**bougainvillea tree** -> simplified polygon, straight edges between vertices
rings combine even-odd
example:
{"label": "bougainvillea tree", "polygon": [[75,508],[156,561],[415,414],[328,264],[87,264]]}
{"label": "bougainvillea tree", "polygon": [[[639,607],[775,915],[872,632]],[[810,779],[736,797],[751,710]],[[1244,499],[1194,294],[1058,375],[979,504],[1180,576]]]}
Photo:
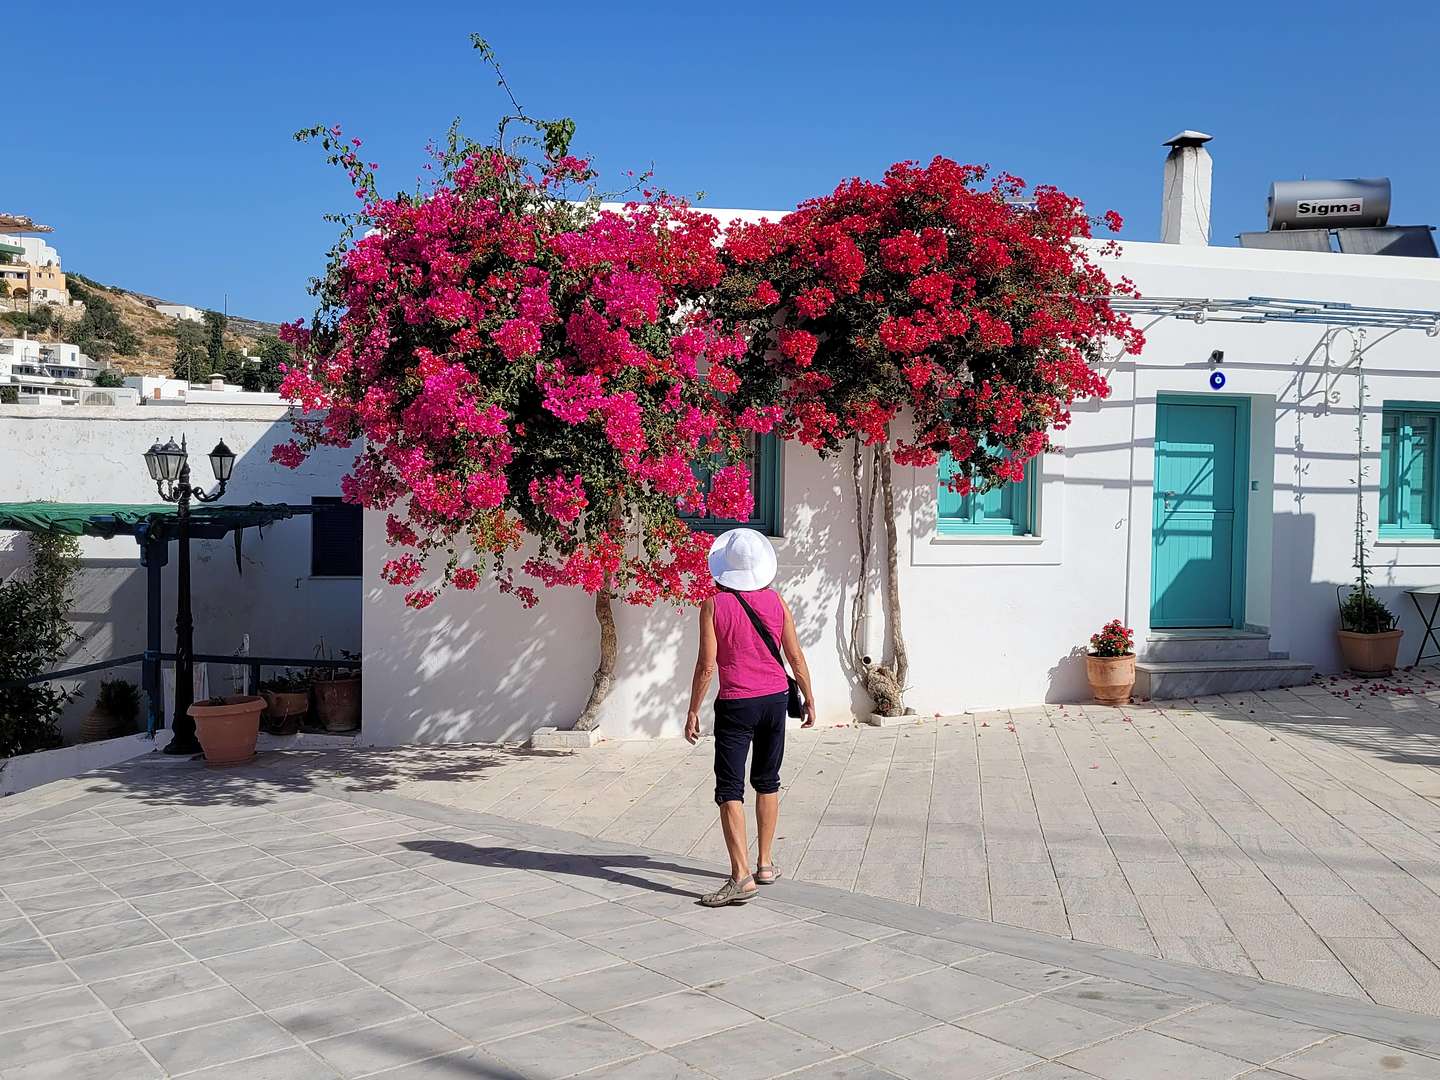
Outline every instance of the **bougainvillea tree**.
{"label": "bougainvillea tree", "polygon": [[[854,178],[778,220],[730,226],[723,244],[724,275],[707,306],[718,327],[746,338],[747,350],[725,369],[733,407],[751,430],[774,430],[830,456],[850,445],[860,553],[860,580],[852,602],[849,662],[883,714],[900,712],[909,662],[902,630],[892,463],[933,469],[943,453],[955,462],[949,483],[960,495],[1023,479],[1026,462],[1051,448],[1051,432],[1066,425],[1076,399],[1109,394],[1097,365],[1109,341],[1132,353],[1142,346],[1140,335],[1107,299],[1133,290],[1127,281],[1110,282],[1090,256],[1091,221],[1080,202],[1052,187],[1037,187],[1027,196],[1023,182],[1005,173],[988,180],[986,168],[937,157],[928,165],[897,163],[877,183]],[[877,489],[887,541],[885,587],[888,662],[869,663],[862,639]],[[1121,226],[1113,211],[1103,219],[1113,231]],[[910,427],[900,436],[896,420],[903,415]]]}
{"label": "bougainvillea tree", "polygon": [[[695,311],[696,301],[720,280],[716,221],[671,197],[645,190],[624,210],[601,210],[588,163],[568,154],[571,123],[531,121],[517,103],[490,146],[469,142],[452,129],[446,144],[434,150],[434,181],[415,194],[378,195],[372,168],[337,127],[300,133],[322,141],[332,160],[346,170],[360,203],[316,288],[320,308],[310,325],[286,328],[298,356],[282,391],[305,407],[294,439],[275,449],[275,460],[294,467],[314,446],[364,444],[343,486],[345,500],[388,513],[384,580],[407,590],[406,603],[422,609],[445,587],[473,590],[486,578],[528,607],[538,602],[537,586],[574,586],[594,594],[602,656],[580,727],[593,727],[612,681],[617,648],[612,597],[640,605],[697,602],[714,588],[705,563],[711,537],[690,530],[685,515],[746,518],[751,508],[749,478],[725,404],[701,369],[741,353],[744,342],[717,336]],[[703,491],[692,466],[703,459],[713,478]],[[507,124],[517,122],[535,133],[507,141]]]}

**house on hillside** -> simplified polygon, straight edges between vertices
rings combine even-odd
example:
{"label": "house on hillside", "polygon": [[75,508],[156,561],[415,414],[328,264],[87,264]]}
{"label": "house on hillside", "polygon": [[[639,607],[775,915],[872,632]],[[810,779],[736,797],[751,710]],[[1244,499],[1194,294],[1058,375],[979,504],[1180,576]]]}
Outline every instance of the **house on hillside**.
{"label": "house on hillside", "polygon": [[200,323],[204,321],[204,314],[202,310],[189,305],[164,303],[159,303],[154,305],[155,310],[161,314],[173,319]]}
{"label": "house on hillside", "polygon": [[[1401,663],[1410,663],[1423,635],[1405,588],[1440,584],[1440,259],[1353,251],[1435,252],[1428,228],[1412,229],[1399,249],[1382,227],[1377,187],[1298,200],[1282,185],[1267,228],[1230,247],[1209,244],[1209,137],[1186,131],[1168,144],[1162,242],[1127,242],[1105,270],[1132,278],[1145,300],[1132,308],[1149,341],[1140,357],[1117,356],[1108,371],[1111,396],[1079,405],[1057,451],[1031,463],[1024,482],[983,496],[959,497],[941,485],[943,470],[901,469],[901,587],[912,677],[907,701],[922,714],[1089,698],[1081,648],[1100,624],[1117,617],[1135,629],[1142,667],[1138,691],[1160,697],[1294,684],[1337,668],[1337,589],[1354,581],[1358,515],[1380,595],[1407,629]],[[543,725],[570,723],[587,699],[597,644],[590,598],[557,589],[527,613],[505,595],[449,592],[427,610],[413,611],[378,575],[386,555],[384,513],[368,513],[365,532],[365,738],[380,743],[516,739]],[[843,638],[857,558],[848,463],[822,459],[803,447],[762,440],[757,448],[759,488],[754,526],[773,536],[782,565],[777,583],[793,607],[813,672],[822,722],[845,723],[869,709],[842,667]],[[695,647],[694,612],[621,609],[619,675],[600,727],[612,739],[681,733]],[[868,644],[880,649],[878,621]]]}

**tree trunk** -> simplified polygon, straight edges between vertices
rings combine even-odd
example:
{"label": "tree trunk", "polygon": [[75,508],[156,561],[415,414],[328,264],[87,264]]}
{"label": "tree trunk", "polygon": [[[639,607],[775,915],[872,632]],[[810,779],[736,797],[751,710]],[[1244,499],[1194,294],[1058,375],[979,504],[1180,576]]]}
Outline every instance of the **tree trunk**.
{"label": "tree trunk", "polygon": [[[870,480],[867,492],[864,474],[864,454],[857,439],[853,447],[852,482],[856,498],[856,528],[860,563],[851,611],[850,641],[848,653],[852,672],[872,699],[874,711],[882,715],[899,715],[903,710],[902,692],[903,684],[892,667],[879,663],[865,653],[864,631],[868,609],[868,593],[870,556],[873,550],[873,529],[876,498],[882,487],[888,487],[889,455],[878,447],[870,455]],[[898,582],[893,519],[893,491],[888,499],[890,521],[887,525],[891,568],[886,588],[887,597],[894,592]],[[895,641],[894,632],[887,632],[887,640]],[[887,625],[891,609],[887,603]]]}
{"label": "tree trunk", "polygon": [[599,724],[599,710],[613,687],[618,650],[618,639],[610,592],[602,590],[595,594],[595,615],[600,627],[600,641],[599,660],[593,676],[592,689],[585,707],[575,724],[573,729],[584,731],[594,730]]}
{"label": "tree trunk", "polygon": [[848,658],[853,677],[864,683],[869,665],[865,652],[864,631],[868,613],[868,575],[873,516],[873,497],[876,491],[872,482],[870,493],[871,497],[867,506],[864,477],[864,458],[858,437],[853,443],[852,476],[856,511],[857,545],[859,563],[856,588],[852,598]]}
{"label": "tree trunk", "polygon": [[887,438],[878,452],[882,493],[882,511],[884,515],[887,546],[887,568],[886,579],[887,623],[889,631],[894,679],[902,694],[906,686],[908,675],[908,651],[903,634],[898,565],[898,546],[895,502],[892,475],[892,453],[887,431]]}

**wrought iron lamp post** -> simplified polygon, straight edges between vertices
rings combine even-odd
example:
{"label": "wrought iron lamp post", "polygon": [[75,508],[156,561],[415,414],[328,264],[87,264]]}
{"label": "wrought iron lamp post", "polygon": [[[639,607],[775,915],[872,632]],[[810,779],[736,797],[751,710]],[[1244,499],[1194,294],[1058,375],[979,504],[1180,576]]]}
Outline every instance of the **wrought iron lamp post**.
{"label": "wrought iron lamp post", "polygon": [[222,497],[233,470],[235,455],[221,440],[208,456],[218,487],[212,494],[191,485],[187,446],[183,437],[178,446],[172,438],[163,445],[157,441],[144,455],[147,468],[161,498],[177,504],[179,558],[178,562],[175,683],[172,719],[172,739],[164,751],[169,754],[194,754],[202,750],[195,736],[195,722],[187,711],[193,700],[193,624],[191,604],[189,537],[189,503],[192,498],[202,502],[213,502]]}

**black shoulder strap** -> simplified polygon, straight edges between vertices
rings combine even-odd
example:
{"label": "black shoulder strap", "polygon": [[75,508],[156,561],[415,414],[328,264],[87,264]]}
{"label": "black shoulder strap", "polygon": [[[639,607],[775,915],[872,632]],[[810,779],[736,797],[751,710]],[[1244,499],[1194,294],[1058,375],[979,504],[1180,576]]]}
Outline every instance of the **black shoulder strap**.
{"label": "black shoulder strap", "polygon": [[778,647],[770,631],[763,623],[754,610],[739,592],[732,590],[725,590],[735,597],[746,613],[754,627],[774,659],[788,676],[788,671],[783,661]]}

